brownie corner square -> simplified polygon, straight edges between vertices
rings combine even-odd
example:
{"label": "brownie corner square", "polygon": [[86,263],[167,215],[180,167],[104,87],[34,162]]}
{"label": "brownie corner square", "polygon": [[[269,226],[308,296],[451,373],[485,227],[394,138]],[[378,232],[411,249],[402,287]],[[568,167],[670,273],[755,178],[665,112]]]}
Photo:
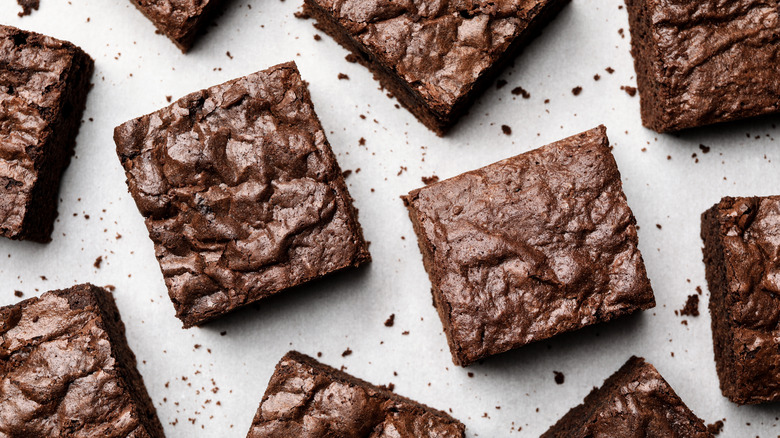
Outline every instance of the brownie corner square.
{"label": "brownie corner square", "polygon": [[[137,366],[136,358],[127,343],[124,327],[112,295],[104,289],[87,283],[66,289],[52,291],[0,309],[0,337],[3,341],[3,353],[0,357],[0,386],[4,389],[0,401],[0,429],[10,436],[60,437],[65,436],[102,436],[113,438],[132,436],[163,438],[164,432]],[[42,406],[54,406],[58,409],[43,409]]]}
{"label": "brownie corner square", "polygon": [[639,249],[634,217],[626,201],[616,163],[610,150],[605,128],[601,126],[555,143],[410,192],[405,199],[432,286],[433,299],[443,324],[455,365],[465,366],[477,360],[547,338],[654,306],[655,300]]}
{"label": "brownie corner square", "polygon": [[703,251],[706,277],[710,294],[709,308],[711,317],[714,353],[721,391],[731,401],[740,404],[754,404],[780,401],[780,339],[777,334],[780,327],[780,264],[776,256],[780,249],[780,196],[762,197],[726,197],[702,214],[701,234],[704,244]]}
{"label": "brownie corner square", "polygon": [[739,0],[722,5],[711,2],[692,2],[677,0],[626,0],[632,48],[640,98],[641,115],[644,126],[662,133],[780,112],[780,71],[776,68],[780,54],[780,19],[777,3],[752,0]]}
{"label": "brownie corner square", "polygon": [[189,51],[211,17],[216,13],[218,7],[226,0],[187,0],[183,1],[169,0],[131,0],[138,10],[150,20],[161,33],[165,35],[184,53]]}
{"label": "brownie corner square", "polygon": [[191,94],[154,113],[129,121],[115,129],[116,149],[126,173],[129,190],[144,217],[174,306],[185,327],[201,324],[250,303],[335,272],[371,261],[368,247],[340,169],[316,115],[307,88],[294,63],[289,62]]}
{"label": "brownie corner square", "polygon": [[633,356],[599,388],[594,388],[581,404],[573,408],[539,438],[585,438],[595,436],[634,436],[639,429],[647,436],[660,437],[670,436],[696,438],[712,438],[703,421],[690,410],[652,364],[639,357]]}
{"label": "brownie corner square", "polygon": [[90,85],[94,62],[82,49],[68,42],[5,25],[0,25],[0,131],[0,236],[18,240],[27,240],[45,243],[50,241],[57,212],[57,199],[62,175],[70,161]]}

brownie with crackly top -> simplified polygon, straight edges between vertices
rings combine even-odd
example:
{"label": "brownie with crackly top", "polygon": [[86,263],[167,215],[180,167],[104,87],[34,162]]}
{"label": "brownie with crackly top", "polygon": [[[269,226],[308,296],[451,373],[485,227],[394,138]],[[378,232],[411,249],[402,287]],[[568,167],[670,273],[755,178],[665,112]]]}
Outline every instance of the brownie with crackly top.
{"label": "brownie with crackly top", "polygon": [[780,3],[776,0],[738,0],[725,2],[713,0],[626,0],[632,44],[632,50],[637,77],[642,121],[645,126],[659,132],[675,131],[766,114],[780,112],[780,71],[777,67],[780,56]]}
{"label": "brownie with crackly top", "polygon": [[429,129],[442,136],[467,111],[470,105],[493,80],[505,65],[515,57],[528,41],[561,10],[568,0],[506,0],[502,1],[472,0],[417,1],[305,0],[304,11],[317,20],[317,26],[358,57],[359,61],[368,67],[388,90]]}
{"label": "brownie with crackly top", "polygon": [[0,437],[101,437],[115,438],[130,437],[163,438],[164,434],[153,404],[147,393],[142,377],[137,370],[136,359],[127,343],[124,326],[113,298],[105,289],[85,284],[54,291],[0,309]]}
{"label": "brownie with crackly top", "polygon": [[723,395],[737,404],[752,404],[780,401],[780,257],[780,196],[763,197],[726,197],[703,214],[701,221],[701,235],[704,242],[703,254],[710,295],[709,307],[711,319],[716,367]]}
{"label": "brownie with crackly top", "polygon": [[464,425],[444,412],[436,410],[337,370],[301,353],[291,351],[285,355],[277,365],[246,438],[329,437],[372,438],[464,438]]}
{"label": "brownie with crackly top", "polygon": [[622,189],[619,171],[610,149],[605,127],[599,127],[543,147],[410,192],[405,199],[432,286],[433,299],[439,313],[455,364],[465,366],[480,359],[537,341],[654,306],[655,300],[639,248],[635,220]]}
{"label": "brownie with crackly top", "polygon": [[225,0],[130,0],[134,5],[154,24],[161,33],[165,35],[184,53],[190,50],[196,39],[210,19]]}
{"label": "brownie with crackly top", "polygon": [[93,69],[93,60],[80,48],[68,42],[8,26],[0,25],[0,235],[11,239],[49,242],[57,212],[57,199],[62,175],[70,160],[79,128]]}
{"label": "brownie with crackly top", "polygon": [[355,267],[371,260],[368,249],[343,177],[295,63],[283,64],[188,95],[169,106],[116,127],[114,135],[118,154],[126,173],[130,192],[146,222],[177,315],[187,327],[200,324],[240,307],[345,268]]}
{"label": "brownie with crackly top", "polygon": [[647,438],[683,437],[688,438],[711,438],[712,434],[707,429],[702,420],[689,409],[653,365],[638,357],[631,357],[619,370],[605,381],[602,387],[593,389],[581,404],[571,410],[546,432],[540,438],[596,438],[641,436]]}

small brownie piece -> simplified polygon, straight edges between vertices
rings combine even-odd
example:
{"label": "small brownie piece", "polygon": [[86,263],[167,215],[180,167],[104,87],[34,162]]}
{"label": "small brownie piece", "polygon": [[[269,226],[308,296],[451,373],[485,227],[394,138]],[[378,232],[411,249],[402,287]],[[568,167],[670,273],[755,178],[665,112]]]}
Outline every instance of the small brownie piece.
{"label": "small brownie piece", "polygon": [[317,20],[318,26],[343,46],[358,56],[358,60],[371,70],[383,86],[387,89],[428,128],[440,135],[444,134],[468,108],[475,99],[495,78],[501,70],[544,25],[552,19],[569,0],[508,0],[499,2],[483,0],[467,1],[445,0],[394,1],[389,0],[304,0],[304,11]]}
{"label": "small brownie piece", "polygon": [[624,195],[618,169],[610,150],[605,127],[600,127],[543,147],[411,192],[405,199],[432,285],[433,300],[442,321],[455,364],[465,366],[484,357],[654,306],[655,300],[639,248],[635,220]]}
{"label": "small brownie piece", "polygon": [[147,225],[177,315],[187,328],[224,314],[236,308],[325,275],[370,261],[368,249],[343,177],[314,110],[309,93],[294,63],[286,63],[185,96],[170,106],[117,127],[114,135],[117,151],[127,174],[129,189]]}
{"label": "small brownie piece", "polygon": [[780,258],[780,196],[764,197],[724,198],[702,215],[701,235],[704,242],[704,260],[710,295],[709,303],[716,365],[722,393],[732,401],[741,404],[754,404],[780,400]]}
{"label": "small brownie piece", "polygon": [[734,0],[726,3],[712,0],[626,0],[629,17],[633,53],[640,97],[641,115],[644,126],[659,132],[669,132],[776,112],[780,111],[780,70],[777,65],[780,58],[780,18],[777,0]]}
{"label": "small brownie piece", "polygon": [[330,367],[298,352],[291,351],[278,363],[246,438],[328,437],[379,438],[464,438],[464,425],[444,412],[433,409]]}
{"label": "small brownie piece", "polygon": [[165,35],[178,46],[184,54],[190,49],[199,33],[224,0],[130,0],[134,5]]}
{"label": "small brownie piece", "polygon": [[0,437],[164,437],[163,429],[136,366],[136,358],[126,342],[124,327],[112,295],[103,289],[85,283],[68,289],[54,291],[0,309]]}
{"label": "small brownie piece", "polygon": [[70,43],[35,33],[0,25],[0,236],[21,240],[48,242],[57,216],[57,199],[61,177],[70,160],[79,128],[93,69],[93,60],[78,47]]}
{"label": "small brownie piece", "polygon": [[581,404],[571,410],[539,438],[633,437],[660,438],[676,437],[687,438],[705,438],[712,437],[701,419],[696,416],[682,401],[653,365],[646,362],[643,358],[631,357],[618,371],[606,380],[601,388],[594,388]]}

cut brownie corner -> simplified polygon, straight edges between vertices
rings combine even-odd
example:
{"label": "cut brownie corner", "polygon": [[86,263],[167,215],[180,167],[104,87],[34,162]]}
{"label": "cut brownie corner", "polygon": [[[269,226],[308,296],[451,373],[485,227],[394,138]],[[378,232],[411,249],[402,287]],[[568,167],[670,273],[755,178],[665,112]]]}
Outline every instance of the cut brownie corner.
{"label": "cut brownie corner", "polygon": [[231,0],[199,0],[195,2],[183,2],[175,0],[129,0],[141,13],[154,24],[158,31],[164,35],[180,49],[183,54],[188,53],[197,39],[205,33],[206,24],[217,15],[221,6]]}

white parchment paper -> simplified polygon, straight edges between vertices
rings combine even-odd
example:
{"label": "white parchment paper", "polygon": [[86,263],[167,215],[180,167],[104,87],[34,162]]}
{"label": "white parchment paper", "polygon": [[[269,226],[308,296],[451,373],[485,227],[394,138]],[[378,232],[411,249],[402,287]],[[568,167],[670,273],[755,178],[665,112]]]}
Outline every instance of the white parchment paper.
{"label": "white parchment paper", "polygon": [[[398,393],[450,412],[465,423],[470,437],[538,436],[634,354],[643,356],[654,364],[694,412],[709,422],[726,418],[724,437],[780,437],[778,405],[739,408],[721,396],[714,367],[698,215],[725,195],[780,195],[776,116],[671,135],[659,135],[640,126],[639,101],[619,88],[635,85],[625,9],[620,0],[574,0],[501,77],[509,83],[501,89],[490,88],[447,138],[437,138],[382,92],[365,67],[344,60],[347,52],[325,35],[317,42],[312,22],[293,18],[301,0],[235,0],[185,56],[126,0],[42,0],[40,10],[20,19],[14,0],[1,0],[0,22],[66,39],[84,48],[96,61],[96,70],[74,158],[64,177],[53,241],[45,245],[0,239],[0,305],[15,303],[15,289],[29,296],[83,282],[116,286],[115,296],[147,386],[169,437],[244,437],[276,363],[290,348],[322,356],[322,361],[378,384],[394,383]],[[355,170],[347,180],[375,260],[366,269],[345,273],[225,317],[203,328],[184,330],[174,314],[144,223],[128,193],[111,134],[115,125],[167,105],[166,96],[182,95],[293,59],[309,82],[314,104],[343,169]],[[640,225],[640,243],[658,303],[654,310],[513,351],[465,369],[453,366],[412,229],[399,196],[422,185],[421,176],[450,177],[602,124],[606,125],[623,178],[627,197]],[[698,285],[704,289],[698,318],[675,316]],[[528,100],[510,92],[519,85],[530,93]],[[565,373],[565,383],[555,384],[553,370]],[[393,328],[383,326],[390,313],[396,315]],[[513,129],[510,137],[501,132],[504,123]],[[571,90],[579,85],[583,91],[575,97]],[[705,155],[699,144],[712,148]]]}

